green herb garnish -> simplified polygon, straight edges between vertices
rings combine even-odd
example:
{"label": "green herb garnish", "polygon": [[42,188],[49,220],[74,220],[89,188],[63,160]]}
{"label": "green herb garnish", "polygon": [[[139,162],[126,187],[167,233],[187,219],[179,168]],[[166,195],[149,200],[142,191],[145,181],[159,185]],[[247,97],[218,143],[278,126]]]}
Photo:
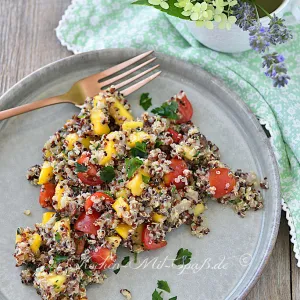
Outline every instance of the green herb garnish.
{"label": "green herb garnish", "polygon": [[93,274],[91,270],[87,269],[85,269],[84,272],[85,274],[91,277]]}
{"label": "green herb garnish", "polygon": [[101,180],[102,180],[107,183],[110,183],[115,177],[115,172],[113,167],[111,166],[107,166],[105,167],[101,170],[100,175]]}
{"label": "green herb garnish", "polygon": [[155,148],[159,148],[163,143],[161,140],[157,139],[155,143]]}
{"label": "green herb garnish", "polygon": [[157,288],[161,290],[163,290],[169,293],[170,293],[170,288],[167,282],[168,281],[158,280],[157,283]]}
{"label": "green herb garnish", "polygon": [[148,155],[146,149],[146,142],[137,142],[134,147],[130,150],[131,154],[133,157],[137,157],[146,158]]}
{"label": "green herb garnish", "polygon": [[177,300],[177,296],[175,296],[169,299],[170,300]]}
{"label": "green herb garnish", "polygon": [[177,114],[178,107],[178,103],[176,101],[172,101],[170,102],[166,102],[161,105],[161,106],[154,109],[151,112],[167,118],[169,119],[176,120],[179,118]]}
{"label": "green herb garnish", "polygon": [[118,274],[120,270],[120,268],[116,269],[113,271],[115,274]]}
{"label": "green herb garnish", "polygon": [[131,257],[127,256],[125,257],[124,257],[121,263],[122,266],[124,266],[128,264],[130,260],[130,258]]}
{"label": "green herb garnish", "polygon": [[55,241],[59,243],[61,240],[61,236],[59,232],[56,232],[55,235]]}
{"label": "green herb garnish", "polygon": [[55,263],[59,264],[59,263],[67,260],[68,258],[68,256],[65,256],[59,255],[58,254],[53,257],[55,258],[53,258]]}
{"label": "green herb garnish", "polygon": [[82,173],[86,172],[88,168],[85,166],[76,162],[75,164],[76,172],[78,173]]}
{"label": "green herb garnish", "polygon": [[148,111],[147,110],[152,104],[152,99],[153,98],[149,97],[149,93],[143,93],[142,95],[141,93],[140,100],[140,104],[144,109],[144,110]]}
{"label": "green herb garnish", "polygon": [[130,179],[138,168],[143,164],[143,161],[135,157],[136,158],[126,159],[125,161],[126,169],[129,180]]}
{"label": "green herb garnish", "polygon": [[178,250],[176,258],[174,261],[174,264],[177,265],[184,265],[188,264],[191,260],[192,254],[188,249],[184,249],[182,248]]}
{"label": "green herb garnish", "polygon": [[17,234],[20,235],[21,233],[21,228],[19,226],[17,229]]}
{"label": "green herb garnish", "polygon": [[146,184],[148,184],[150,180],[150,177],[143,175],[142,176],[142,181]]}
{"label": "green herb garnish", "polygon": [[114,195],[109,191],[105,191],[103,192],[113,198]]}
{"label": "green herb garnish", "polygon": [[152,300],[163,300],[162,295],[161,297],[162,292],[159,293],[156,289],[155,290],[152,295]]}

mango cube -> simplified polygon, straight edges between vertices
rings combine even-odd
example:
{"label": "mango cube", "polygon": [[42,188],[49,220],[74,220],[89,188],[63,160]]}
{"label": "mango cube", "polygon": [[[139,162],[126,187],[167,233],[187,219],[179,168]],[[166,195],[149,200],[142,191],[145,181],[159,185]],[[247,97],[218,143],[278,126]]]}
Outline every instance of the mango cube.
{"label": "mango cube", "polygon": [[110,141],[107,141],[105,146],[104,149],[106,155],[100,160],[99,161],[99,165],[103,166],[110,162],[112,160],[113,156],[117,154],[117,152],[114,146],[114,142],[112,140],[108,140]]}
{"label": "mango cube", "polygon": [[194,209],[194,215],[197,217],[205,211],[205,207],[203,203],[199,203],[201,204],[197,204]]}
{"label": "mango cube", "polygon": [[55,223],[52,229],[52,230],[55,234],[56,232],[65,233],[68,235],[66,236],[70,236],[70,219],[66,217],[56,222]]}
{"label": "mango cube", "polygon": [[122,197],[127,198],[129,196],[130,192],[129,190],[124,188],[125,189],[122,189],[116,192],[116,198]]}
{"label": "mango cube", "polygon": [[79,137],[77,133],[71,133],[67,135],[66,138],[65,138],[68,143],[67,150],[71,151],[72,149],[73,151],[74,145],[77,141],[78,141]]}
{"label": "mango cube", "polygon": [[109,242],[112,246],[114,248],[118,248],[121,242],[121,238],[118,236],[108,236],[110,237],[106,237],[105,240]]}
{"label": "mango cube", "polygon": [[118,225],[115,229],[118,234],[124,239],[127,239],[129,234],[129,231],[132,230],[132,227],[129,225],[122,223]]}
{"label": "mango cube", "polygon": [[47,212],[43,214],[42,220],[42,224],[46,224],[55,214],[55,212]]}
{"label": "mango cube", "polygon": [[50,181],[53,176],[53,168],[50,163],[51,162],[45,161],[42,166],[39,178],[38,183],[39,184],[41,185],[46,183]]}
{"label": "mango cube", "polygon": [[107,134],[111,131],[107,123],[103,124],[103,120],[105,119],[105,115],[102,110],[95,108],[91,110],[91,114],[90,116],[91,122],[93,126],[93,131],[95,135],[100,135]]}
{"label": "mango cube", "polygon": [[193,147],[189,146],[183,146],[184,156],[185,157],[190,160],[193,160],[196,153],[195,149]]}
{"label": "mango cube", "polygon": [[89,149],[91,139],[89,138],[91,137],[85,137],[87,138],[82,138],[80,142],[81,142],[81,143],[85,148]]}
{"label": "mango cube", "polygon": [[55,191],[55,195],[57,203],[57,208],[60,209],[62,208],[61,201],[64,191],[64,188],[63,187],[59,182],[56,186]]}
{"label": "mango cube", "polygon": [[122,130],[128,131],[139,128],[143,128],[144,123],[141,121],[125,121],[122,125]]}
{"label": "mango cube", "polygon": [[125,121],[132,121],[133,119],[133,117],[129,111],[117,100],[115,100],[110,107],[109,110],[110,115],[115,119],[116,124],[121,126],[124,122]]}
{"label": "mango cube", "polygon": [[42,243],[42,239],[40,235],[38,233],[35,233],[30,237],[29,241],[30,247],[32,251],[35,255],[38,255],[39,253],[39,249]]}
{"label": "mango cube", "polygon": [[123,197],[118,197],[120,198],[117,198],[115,202],[112,205],[112,207],[116,212],[119,218],[121,218],[124,212],[125,211],[129,211],[129,206],[128,204]]}
{"label": "mango cube", "polygon": [[134,243],[134,244],[138,245],[142,244],[142,236],[145,225],[143,224],[142,224],[138,225],[138,226],[134,232],[132,236],[132,240]]}
{"label": "mango cube", "polygon": [[144,182],[143,181],[143,176],[149,177],[149,175],[146,171],[142,170],[139,170],[137,174],[126,184],[126,187],[131,190],[131,193],[135,196],[140,196],[142,193],[145,186]]}
{"label": "mango cube", "polygon": [[63,291],[66,287],[64,284],[66,281],[66,276],[62,275],[50,275],[50,273],[48,277],[47,275],[47,282],[49,285],[54,287],[55,291],[56,292],[58,293]]}
{"label": "mango cube", "polygon": [[142,142],[150,139],[150,135],[147,133],[143,131],[139,131],[130,134],[127,142],[128,146],[132,148],[135,147],[136,143],[138,142]]}
{"label": "mango cube", "polygon": [[166,218],[164,215],[159,214],[155,212],[156,213],[153,213],[152,217],[152,221],[156,223],[163,223]]}

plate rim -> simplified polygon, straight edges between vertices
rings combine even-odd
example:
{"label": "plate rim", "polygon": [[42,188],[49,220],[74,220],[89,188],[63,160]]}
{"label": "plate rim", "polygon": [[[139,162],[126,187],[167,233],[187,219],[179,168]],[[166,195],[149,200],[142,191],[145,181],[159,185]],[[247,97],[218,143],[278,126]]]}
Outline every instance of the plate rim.
{"label": "plate rim", "polygon": [[[249,279],[247,284],[242,288],[241,292],[236,299],[244,299],[249,293],[260,277],[270,257],[276,242],[279,229],[281,212],[281,203],[280,178],[278,166],[276,158],[270,141],[265,134],[259,122],[250,108],[237,94],[237,93],[229,88],[223,80],[214,76],[202,68],[201,65],[194,64],[175,57],[164,54],[160,52],[155,51],[153,52],[157,57],[157,58],[170,63],[179,64],[179,68],[190,66],[197,68],[197,73],[202,75],[210,80],[221,89],[238,104],[246,112],[253,123],[260,137],[264,143],[269,156],[272,162],[272,167],[274,174],[274,178],[276,186],[274,186],[274,193],[276,196],[277,205],[274,214],[275,217],[272,223],[271,234],[264,254],[260,258],[259,265],[253,276]],[[57,60],[39,68],[26,76],[9,88],[0,98],[0,109],[13,107],[21,101],[19,99],[17,102],[9,101],[10,96],[16,91],[32,81],[32,79],[36,78],[44,72],[50,71],[53,66],[57,67],[71,61],[79,61],[86,56],[92,56],[97,54],[102,55],[113,52],[115,56],[124,53],[134,53],[137,55],[149,50],[150,49],[122,48],[106,48],[108,49],[94,50],[73,55]],[[4,119],[0,124],[0,131],[6,122]],[[231,293],[229,297],[233,294]]]}

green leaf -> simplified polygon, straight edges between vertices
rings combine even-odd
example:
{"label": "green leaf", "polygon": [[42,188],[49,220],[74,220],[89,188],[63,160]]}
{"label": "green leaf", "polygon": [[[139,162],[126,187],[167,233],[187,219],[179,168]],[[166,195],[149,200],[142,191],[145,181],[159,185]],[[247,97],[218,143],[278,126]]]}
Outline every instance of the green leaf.
{"label": "green leaf", "polygon": [[101,180],[102,180],[107,183],[110,183],[115,177],[115,172],[113,167],[111,166],[107,166],[105,167],[101,170],[100,175]]}
{"label": "green leaf", "polygon": [[75,168],[77,169],[75,169],[77,173],[82,173],[86,172],[88,168],[85,166],[76,162],[75,164]]}
{"label": "green leaf", "polygon": [[115,274],[118,274],[120,270],[120,268],[116,269],[113,271]]}
{"label": "green leaf", "polygon": [[167,282],[168,281],[158,280],[157,284],[157,288],[165,291],[169,293],[170,293],[170,288]]}
{"label": "green leaf", "polygon": [[84,272],[85,274],[91,277],[93,274],[91,270],[87,269],[85,269]]}
{"label": "green leaf", "polygon": [[148,109],[152,104],[152,99],[153,98],[149,97],[149,93],[143,93],[142,95],[141,93],[140,100],[140,104],[144,109],[145,110],[147,111]]}
{"label": "green leaf", "polygon": [[178,250],[176,258],[174,261],[174,264],[177,265],[184,265],[188,264],[191,260],[192,254],[188,249],[184,249],[182,248]]}
{"label": "green leaf", "polygon": [[113,193],[112,193],[109,191],[104,191],[104,193],[113,198],[114,197]]}
{"label": "green leaf", "polygon": [[177,300],[177,296],[173,297],[168,300]]}
{"label": "green leaf", "polygon": [[149,155],[148,154],[146,150],[146,144],[147,146],[146,142],[136,142],[135,147],[134,147],[130,150],[131,154],[134,157],[138,157],[145,158]]}
{"label": "green leaf", "polygon": [[157,139],[155,143],[155,148],[159,148],[163,143],[161,140]]}
{"label": "green leaf", "polygon": [[178,107],[178,103],[176,101],[172,101],[170,102],[166,102],[161,105],[161,106],[154,109],[151,112],[167,118],[169,119],[176,120],[179,118],[177,114]]}
{"label": "green leaf", "polygon": [[134,263],[137,263],[138,253],[136,252],[134,252]]}
{"label": "green leaf", "polygon": [[67,260],[68,258],[68,256],[65,256],[59,255],[58,254],[53,257],[55,258],[53,258],[55,263],[59,264],[59,263]]}
{"label": "green leaf", "polygon": [[164,12],[172,16],[179,17],[177,18],[185,19],[189,20],[189,17],[184,16],[180,13],[184,10],[181,8],[179,8],[174,5],[174,3],[177,3],[177,0],[170,0],[168,1],[169,7],[167,10],[163,9],[160,5],[155,6],[149,3],[148,0],[138,0],[134,2],[131,4],[140,5],[151,6],[154,8]]}
{"label": "green leaf", "polygon": [[59,243],[61,240],[61,236],[59,232],[56,232],[55,235],[55,241]]}
{"label": "green leaf", "polygon": [[137,158],[133,158],[129,159],[126,159],[125,162],[127,174],[129,179],[132,177],[135,172],[143,163],[143,161]]}
{"label": "green leaf", "polygon": [[152,295],[152,300],[163,300],[163,298],[161,296],[162,292],[158,293],[158,292],[155,288],[155,290]]}
{"label": "green leaf", "polygon": [[128,264],[130,260],[130,258],[131,257],[127,256],[125,257],[124,257],[121,263],[122,266],[124,266]]}
{"label": "green leaf", "polygon": [[146,184],[148,184],[150,180],[150,177],[143,175],[142,176],[142,181]]}

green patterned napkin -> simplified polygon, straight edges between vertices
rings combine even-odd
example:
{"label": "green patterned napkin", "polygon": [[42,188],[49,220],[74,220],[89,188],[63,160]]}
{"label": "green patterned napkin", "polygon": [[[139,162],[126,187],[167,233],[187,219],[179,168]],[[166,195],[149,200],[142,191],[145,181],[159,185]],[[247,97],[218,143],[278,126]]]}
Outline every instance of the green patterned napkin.
{"label": "green patterned napkin", "polygon": [[[183,21],[168,16],[152,8],[130,5],[133,0],[73,0],[59,24],[56,30],[57,35],[62,44],[75,53],[107,48],[122,48],[129,47],[151,49],[199,64],[203,68],[214,75],[223,79],[228,86],[237,92],[271,133],[271,140],[279,166],[282,187],[283,207],[287,212],[296,257],[300,267],[300,53],[299,49],[300,41],[300,25],[293,27],[294,40],[279,48],[278,51],[284,54],[290,75],[292,79],[287,88],[279,89],[272,87],[272,81],[265,76],[261,69],[261,58],[252,51],[232,55],[215,52],[203,46],[193,38],[187,29]],[[289,21],[290,15],[285,17]]]}

